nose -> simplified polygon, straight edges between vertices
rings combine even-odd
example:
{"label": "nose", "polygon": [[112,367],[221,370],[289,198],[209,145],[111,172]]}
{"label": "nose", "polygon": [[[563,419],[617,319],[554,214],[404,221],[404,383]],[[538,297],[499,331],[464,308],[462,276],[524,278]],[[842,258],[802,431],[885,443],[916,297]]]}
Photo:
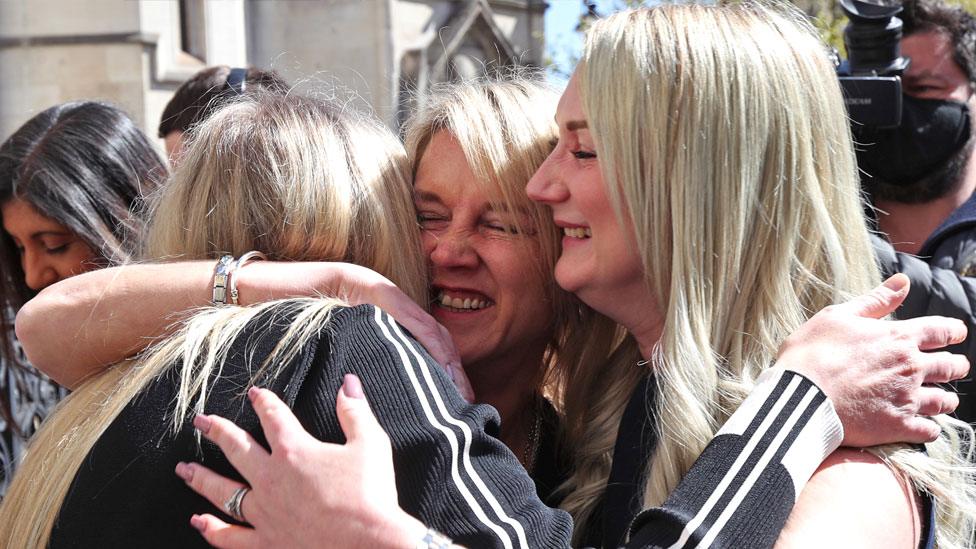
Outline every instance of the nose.
{"label": "nose", "polygon": [[526,187],[526,191],[529,198],[540,203],[549,204],[560,202],[566,199],[568,194],[566,188],[562,183],[555,157],[558,150],[558,146],[541,165],[530,179]]}
{"label": "nose", "polygon": [[475,268],[478,263],[478,256],[471,242],[472,234],[468,231],[452,229],[436,233],[425,233],[425,243],[432,266],[442,268]]}
{"label": "nose", "polygon": [[24,250],[21,261],[25,279],[25,284],[34,291],[38,291],[58,281],[59,277],[57,271],[37,254],[29,250]]}

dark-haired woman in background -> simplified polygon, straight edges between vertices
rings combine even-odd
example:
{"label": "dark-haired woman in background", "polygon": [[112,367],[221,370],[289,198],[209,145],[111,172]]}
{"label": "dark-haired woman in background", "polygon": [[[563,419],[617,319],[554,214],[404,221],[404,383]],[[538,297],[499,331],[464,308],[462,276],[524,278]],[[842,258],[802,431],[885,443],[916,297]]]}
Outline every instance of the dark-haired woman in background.
{"label": "dark-haired woman in background", "polygon": [[0,420],[0,497],[4,494],[25,443],[64,391],[35,371],[26,361],[13,335],[13,317],[20,306],[42,288],[75,274],[129,259],[142,233],[142,222],[132,211],[138,200],[166,177],[166,167],[147,138],[126,114],[112,105],[88,101],[56,105],[31,118],[0,146],[0,219],[3,229],[0,239]]}

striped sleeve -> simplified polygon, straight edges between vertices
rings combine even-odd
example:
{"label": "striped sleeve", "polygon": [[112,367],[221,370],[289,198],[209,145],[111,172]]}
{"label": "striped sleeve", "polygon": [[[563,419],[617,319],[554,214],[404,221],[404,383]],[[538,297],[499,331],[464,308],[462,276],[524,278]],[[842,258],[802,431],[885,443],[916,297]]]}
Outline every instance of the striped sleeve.
{"label": "striped sleeve", "polygon": [[780,533],[800,491],[820,464],[843,440],[843,429],[831,403],[815,384],[800,374],[776,368],[765,372],[754,390],[713,439],[679,485],[662,506],[641,512],[633,522],[628,547],[664,547],[676,549],[694,547],[772,547]]}
{"label": "striped sleeve", "polygon": [[330,439],[339,427],[334,412],[334,397],[346,372],[359,375],[371,408],[391,440],[400,507],[405,511],[464,546],[515,549],[568,546],[573,524],[567,513],[548,508],[537,497],[534,483],[508,448],[492,435],[498,434],[498,413],[489,406],[467,404],[458,394],[444,370],[388,314],[375,307],[363,305],[336,314],[329,328],[332,332],[327,357],[319,357],[303,385],[318,395],[331,396],[316,405],[316,411],[304,414],[312,420],[308,428],[314,435]]}

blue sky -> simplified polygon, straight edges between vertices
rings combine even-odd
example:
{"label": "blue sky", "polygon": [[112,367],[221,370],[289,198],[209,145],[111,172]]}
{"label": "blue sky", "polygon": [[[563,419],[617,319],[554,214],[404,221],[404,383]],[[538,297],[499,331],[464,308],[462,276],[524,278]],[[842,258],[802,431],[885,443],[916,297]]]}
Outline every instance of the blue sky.
{"label": "blue sky", "polygon": [[[568,75],[572,68],[571,58],[578,56],[581,46],[581,36],[574,31],[583,8],[583,3],[579,0],[549,0],[549,6],[545,15],[545,35],[547,54],[554,60],[557,69],[549,72],[549,80],[556,84],[564,84],[566,79],[562,74]],[[608,13],[621,4],[620,0],[596,0],[598,11],[603,14]]]}

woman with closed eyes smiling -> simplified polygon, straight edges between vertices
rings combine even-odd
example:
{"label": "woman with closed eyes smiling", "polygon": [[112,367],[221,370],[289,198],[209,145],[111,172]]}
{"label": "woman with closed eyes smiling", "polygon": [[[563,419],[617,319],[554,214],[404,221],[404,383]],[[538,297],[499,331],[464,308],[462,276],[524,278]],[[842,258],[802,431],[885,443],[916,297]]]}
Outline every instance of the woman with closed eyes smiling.
{"label": "woman with closed eyes smiling", "polygon": [[73,275],[129,259],[141,235],[142,223],[132,210],[142,196],[151,191],[166,177],[166,168],[148,139],[121,110],[101,102],[70,102],[47,109],[24,124],[0,146],[0,218],[3,230],[0,234],[0,354],[3,394],[17,394],[16,401],[0,398],[3,430],[0,434],[0,496],[4,493],[13,469],[27,439],[62,393],[60,388],[33,373],[13,336],[13,315],[32,295],[48,286]]}

